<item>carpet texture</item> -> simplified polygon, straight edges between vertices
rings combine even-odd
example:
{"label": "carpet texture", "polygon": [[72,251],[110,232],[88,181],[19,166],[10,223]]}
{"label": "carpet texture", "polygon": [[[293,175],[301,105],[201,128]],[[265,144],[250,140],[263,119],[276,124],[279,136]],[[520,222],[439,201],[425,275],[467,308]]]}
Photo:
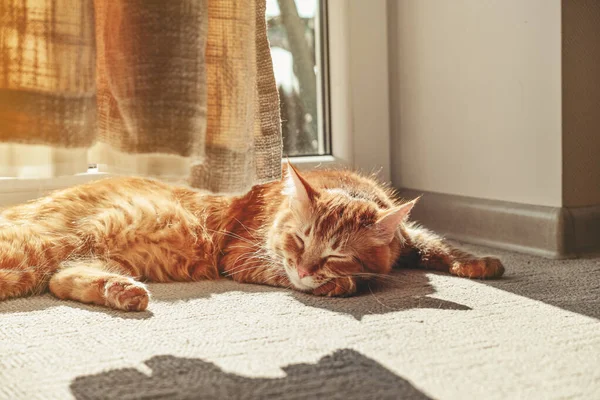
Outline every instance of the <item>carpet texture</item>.
{"label": "carpet texture", "polygon": [[154,299],[145,313],[125,313],[54,299],[50,295],[0,302],[0,399],[115,399],[272,398],[495,399],[522,398],[535,399],[600,399],[600,258],[559,261],[463,245],[476,253],[498,255],[507,266],[506,278],[495,281],[474,281],[420,270],[399,270],[382,285],[374,285],[364,295],[346,299],[318,298],[281,289],[223,281],[182,284],[150,284]]}

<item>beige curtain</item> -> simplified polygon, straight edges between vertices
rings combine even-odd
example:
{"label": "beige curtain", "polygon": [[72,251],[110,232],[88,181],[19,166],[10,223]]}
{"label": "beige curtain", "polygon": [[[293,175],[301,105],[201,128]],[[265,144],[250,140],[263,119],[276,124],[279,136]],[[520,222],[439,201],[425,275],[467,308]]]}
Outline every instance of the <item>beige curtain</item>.
{"label": "beige curtain", "polygon": [[149,175],[217,192],[241,192],[254,184],[279,179],[281,171],[281,141],[279,105],[266,33],[264,0],[0,0],[0,177],[47,177],[85,172],[89,163],[98,164],[103,171],[125,174]]}

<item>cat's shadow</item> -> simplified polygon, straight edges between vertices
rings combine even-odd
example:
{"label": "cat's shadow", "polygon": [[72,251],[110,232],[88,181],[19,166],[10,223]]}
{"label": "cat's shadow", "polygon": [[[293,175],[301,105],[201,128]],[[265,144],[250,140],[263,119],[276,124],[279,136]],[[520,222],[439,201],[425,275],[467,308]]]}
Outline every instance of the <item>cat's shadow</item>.
{"label": "cat's shadow", "polygon": [[469,306],[429,296],[435,294],[435,289],[430,282],[425,271],[415,270],[406,270],[395,272],[386,278],[373,282],[369,282],[358,295],[345,298],[335,298],[319,297],[296,292],[292,294],[295,299],[307,306],[331,311],[337,313],[349,315],[359,320],[368,315],[377,315],[422,308],[444,310],[471,310]]}
{"label": "cat's shadow", "polygon": [[56,299],[49,294],[0,302],[0,313],[22,313],[42,310],[59,306],[69,306],[95,313],[103,313],[115,318],[130,319],[147,319],[153,317],[152,302],[185,302],[196,299],[208,298],[214,295],[230,292],[253,293],[264,293],[283,292],[305,306],[350,316],[358,320],[368,315],[376,315],[420,308],[447,310],[471,310],[467,306],[429,296],[435,293],[435,289],[430,283],[427,272],[420,270],[398,270],[387,276],[365,286],[359,294],[345,298],[320,297],[282,288],[277,288],[259,285],[241,284],[228,280],[208,281],[192,283],[149,284],[148,286],[152,294],[151,304],[148,310],[141,312],[124,312],[108,309],[103,307]]}

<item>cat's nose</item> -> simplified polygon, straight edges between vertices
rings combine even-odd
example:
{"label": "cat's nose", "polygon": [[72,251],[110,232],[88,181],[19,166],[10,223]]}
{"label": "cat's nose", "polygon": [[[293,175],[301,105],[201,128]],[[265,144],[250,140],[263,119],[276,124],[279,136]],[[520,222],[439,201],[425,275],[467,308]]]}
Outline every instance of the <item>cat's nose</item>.
{"label": "cat's nose", "polygon": [[298,268],[298,274],[300,279],[304,278],[305,277],[312,275],[309,271],[304,269]]}

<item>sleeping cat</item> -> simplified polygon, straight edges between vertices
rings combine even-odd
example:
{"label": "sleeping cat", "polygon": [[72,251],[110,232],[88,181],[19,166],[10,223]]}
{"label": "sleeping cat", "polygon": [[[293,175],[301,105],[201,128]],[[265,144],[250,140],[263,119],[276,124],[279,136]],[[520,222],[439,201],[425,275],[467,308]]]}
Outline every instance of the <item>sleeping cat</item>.
{"label": "sleeping cat", "polygon": [[190,189],[141,178],[110,178],[56,192],[36,201],[6,209],[0,213],[0,299],[41,293],[49,289],[56,297],[131,311],[146,310],[150,295],[142,281],[162,282],[230,278],[236,281],[286,287],[317,295],[346,296],[355,293],[364,282],[390,272],[393,266],[403,264],[450,272],[455,275],[476,278],[500,277],[505,271],[500,261],[491,257],[479,258],[452,247],[439,237],[406,219],[417,200],[401,203],[394,201],[391,192],[371,179],[348,171],[316,170],[302,175],[289,163],[283,181],[257,185],[245,195],[231,197],[201,194]]}

